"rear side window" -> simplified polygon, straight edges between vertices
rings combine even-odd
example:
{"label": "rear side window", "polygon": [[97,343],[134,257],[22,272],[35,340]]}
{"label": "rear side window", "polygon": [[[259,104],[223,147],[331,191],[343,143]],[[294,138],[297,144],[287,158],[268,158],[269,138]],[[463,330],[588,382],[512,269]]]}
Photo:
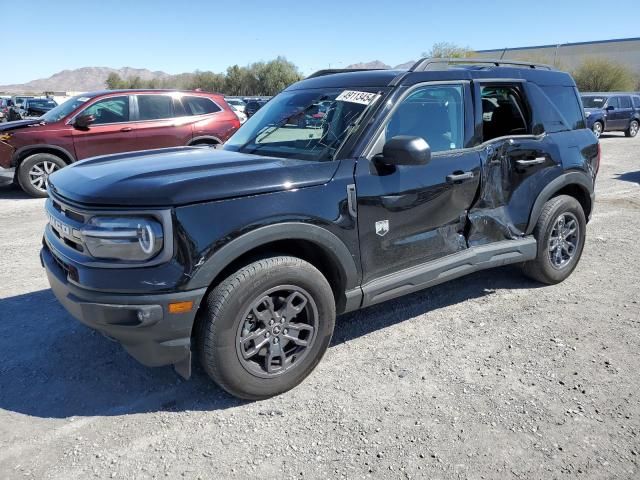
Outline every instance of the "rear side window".
{"label": "rear side window", "polygon": [[174,116],[173,112],[172,99],[169,95],[137,95],[138,107],[138,116],[139,120],[152,120],[172,118]]}
{"label": "rear side window", "polygon": [[486,86],[481,88],[482,107],[483,119],[483,142],[496,138],[507,136],[528,134],[529,132],[526,109],[520,91],[514,86],[509,86],[502,85],[498,86]]}
{"label": "rear side window", "polygon": [[631,98],[627,96],[621,96],[623,97],[619,97],[620,101],[620,107],[623,108],[631,108]]}
{"label": "rear side window", "polygon": [[82,115],[93,115],[95,118],[93,125],[127,122],[130,120],[129,111],[129,96],[120,96],[118,97],[112,97],[100,100],[85,109],[82,113]]}
{"label": "rear side window", "polygon": [[573,87],[563,86],[542,86],[540,87],[549,99],[555,106],[563,117],[568,127],[573,130],[585,128],[583,113],[575,91]]}
{"label": "rear side window", "polygon": [[608,108],[609,107],[620,108],[619,97],[610,97],[607,103]]}
{"label": "rear side window", "polygon": [[634,96],[633,98],[632,96],[633,102],[633,106],[636,108],[640,108],[640,96]]}
{"label": "rear side window", "polygon": [[216,105],[213,101],[206,97],[184,96],[182,99],[182,103],[186,111],[187,115],[201,115],[215,113],[221,111],[221,108]]}

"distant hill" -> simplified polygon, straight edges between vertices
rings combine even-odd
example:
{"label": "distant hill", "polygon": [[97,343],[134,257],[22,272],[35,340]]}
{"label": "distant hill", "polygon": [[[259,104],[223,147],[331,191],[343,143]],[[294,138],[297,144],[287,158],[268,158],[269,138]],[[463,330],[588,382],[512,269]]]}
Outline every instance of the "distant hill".
{"label": "distant hill", "polygon": [[115,73],[124,78],[130,78],[138,76],[143,80],[164,79],[170,75],[161,71],[153,71],[146,69],[141,69],[126,67],[118,69],[106,67],[84,67],[79,69],[69,70],[64,70],[47,78],[34,80],[23,84],[0,85],[0,91],[11,92],[38,93],[46,91],[77,91],[81,92],[97,90],[106,88],[105,82],[110,73]]}
{"label": "distant hill", "polygon": [[394,67],[386,64],[379,60],[375,60],[368,62],[362,62],[349,65],[344,68],[349,69],[390,69],[405,70],[412,66],[416,61],[410,61],[397,65]]}

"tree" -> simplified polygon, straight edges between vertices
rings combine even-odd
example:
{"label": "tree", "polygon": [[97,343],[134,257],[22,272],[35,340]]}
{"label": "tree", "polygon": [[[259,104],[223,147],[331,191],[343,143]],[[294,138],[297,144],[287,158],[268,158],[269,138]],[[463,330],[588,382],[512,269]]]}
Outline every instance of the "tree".
{"label": "tree", "polygon": [[468,47],[463,47],[453,43],[447,42],[436,42],[429,51],[422,55],[431,58],[467,58],[473,56],[473,51]]}
{"label": "tree", "polygon": [[610,91],[625,91],[632,90],[635,86],[635,80],[633,72],[625,65],[603,58],[591,58],[586,60],[573,72],[573,76],[579,89],[582,91],[605,92]]}
{"label": "tree", "polygon": [[123,80],[118,74],[114,72],[109,74],[107,79],[105,83],[108,89],[119,89],[124,88],[124,84]]}

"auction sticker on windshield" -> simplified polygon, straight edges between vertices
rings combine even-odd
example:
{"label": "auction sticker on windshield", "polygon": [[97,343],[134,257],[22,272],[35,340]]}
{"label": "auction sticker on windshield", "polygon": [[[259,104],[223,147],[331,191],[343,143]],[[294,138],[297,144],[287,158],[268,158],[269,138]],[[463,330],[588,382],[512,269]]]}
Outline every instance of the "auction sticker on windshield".
{"label": "auction sticker on windshield", "polygon": [[373,101],[377,94],[368,92],[356,91],[344,90],[336,99],[336,101],[340,101],[368,105]]}

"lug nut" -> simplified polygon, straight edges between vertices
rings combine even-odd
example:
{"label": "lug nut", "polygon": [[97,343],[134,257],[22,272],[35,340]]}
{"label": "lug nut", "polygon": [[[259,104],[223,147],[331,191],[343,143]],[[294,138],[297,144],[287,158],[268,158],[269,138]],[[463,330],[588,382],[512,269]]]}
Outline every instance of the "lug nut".
{"label": "lug nut", "polygon": [[270,335],[270,333],[269,332],[265,332],[264,336],[268,338]]}

